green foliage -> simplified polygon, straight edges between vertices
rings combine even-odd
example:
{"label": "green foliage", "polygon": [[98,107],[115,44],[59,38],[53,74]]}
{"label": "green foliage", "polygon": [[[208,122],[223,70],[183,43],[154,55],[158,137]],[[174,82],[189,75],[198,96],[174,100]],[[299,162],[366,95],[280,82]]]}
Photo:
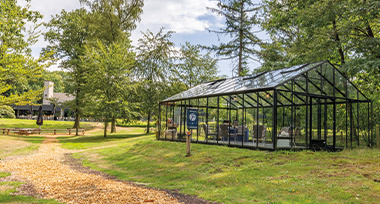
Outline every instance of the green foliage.
{"label": "green foliage", "polygon": [[51,57],[52,52],[47,52],[37,60],[32,57],[30,46],[34,44],[39,36],[36,29],[40,26],[36,22],[43,17],[38,12],[29,10],[29,0],[25,7],[19,6],[15,0],[7,0],[0,2],[0,78],[0,105],[20,104],[21,105],[37,101],[41,94],[42,90],[32,90],[27,87],[28,82],[38,79],[44,67],[48,67],[49,63],[43,63]]}
{"label": "green foliage", "polygon": [[80,0],[81,3],[89,7],[91,11],[91,16],[90,20],[92,28],[91,29],[97,32],[93,32],[94,43],[96,40],[100,40],[107,44],[111,44],[118,40],[124,39],[128,37],[131,31],[136,28],[136,22],[140,22],[140,16],[143,12],[142,8],[144,5],[144,0]]}
{"label": "green foliage", "polygon": [[180,55],[180,62],[178,66],[178,70],[176,70],[179,80],[183,82],[187,87],[187,89],[191,88],[199,84],[216,79],[216,76],[218,72],[217,67],[217,61],[210,56],[210,52],[204,55],[201,54],[200,46],[191,45],[188,41],[186,44],[181,46]]}
{"label": "green foliage", "polygon": [[261,25],[270,35],[271,41],[262,45],[261,56],[264,62],[260,71],[275,69],[293,65],[324,60],[328,60],[337,67],[347,77],[370,99],[374,102],[374,113],[376,124],[380,121],[379,113],[380,113],[379,85],[380,55],[380,27],[378,23],[380,19],[380,4],[375,1],[335,1],[333,0],[321,1],[314,0],[310,1],[288,1],[264,0],[262,13],[263,17]]}
{"label": "green foliage", "polygon": [[218,8],[209,8],[211,11],[216,13],[225,18],[226,27],[216,31],[210,30],[208,31],[216,33],[219,35],[228,36],[232,39],[226,43],[223,42],[218,45],[214,45],[210,47],[204,47],[215,52],[217,56],[223,57],[223,59],[236,59],[234,69],[235,73],[239,76],[245,75],[249,72],[248,61],[257,59],[254,59],[258,54],[257,46],[261,44],[261,40],[256,36],[252,30],[253,26],[259,23],[256,14],[257,11],[260,7],[252,2],[252,0],[219,0],[217,4]]}
{"label": "green foliage", "polygon": [[[142,122],[144,121],[135,120],[127,121],[129,122],[122,120],[117,120],[117,126],[124,127],[147,127],[147,121]],[[150,122],[150,127],[156,127],[155,123],[157,122],[152,122],[151,124]]]}
{"label": "green foliage", "polygon": [[15,113],[12,107],[6,105],[2,105],[2,107],[0,104],[0,118],[13,118],[17,117],[15,115]]}
{"label": "green foliage", "polygon": [[[149,122],[154,113],[158,112],[158,102],[170,96],[183,90],[183,84],[177,80],[174,80],[173,69],[174,69],[175,51],[174,43],[170,41],[171,36],[173,32],[164,33],[163,28],[161,28],[159,32],[155,34],[148,30],[146,33],[143,33],[143,37],[138,40],[139,44],[137,48],[137,65],[135,71],[136,76],[140,79],[140,91],[141,111],[147,118]],[[155,115],[157,118],[158,114]]]}
{"label": "green foliage", "polygon": [[76,122],[73,127],[79,127],[79,117],[83,114],[83,110],[86,102],[84,85],[86,84],[86,78],[87,72],[81,64],[80,57],[84,55],[86,41],[89,37],[92,31],[90,29],[91,27],[88,21],[90,15],[84,8],[68,12],[62,10],[60,14],[58,14],[51,19],[50,22],[44,25],[49,29],[45,34],[45,39],[49,41],[50,45],[45,50],[56,50],[56,57],[62,60],[61,66],[69,71],[65,80],[72,85],[68,86],[69,90],[67,93],[71,93],[75,96],[75,100],[72,101],[65,105],[76,111]]}
{"label": "green foliage", "polygon": [[[86,51],[82,61],[86,69],[89,71],[87,77],[88,77],[87,90],[90,94],[86,97],[93,98],[91,108],[94,112],[106,118],[112,118],[119,117],[118,113],[123,112],[123,114],[132,114],[133,104],[123,100],[128,93],[132,86],[130,77],[134,63],[135,56],[133,52],[129,41],[122,41],[113,43],[109,45],[105,45],[100,41],[98,41],[96,46],[90,47],[86,45]],[[105,137],[106,135],[106,129],[105,131]]]}

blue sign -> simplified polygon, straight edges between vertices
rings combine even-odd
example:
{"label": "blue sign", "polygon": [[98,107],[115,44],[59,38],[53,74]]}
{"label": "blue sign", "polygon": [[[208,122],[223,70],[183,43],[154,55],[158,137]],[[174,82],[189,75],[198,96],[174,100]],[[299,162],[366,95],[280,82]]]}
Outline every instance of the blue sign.
{"label": "blue sign", "polygon": [[198,123],[198,110],[196,109],[188,109],[187,114],[187,128],[190,129],[197,129]]}

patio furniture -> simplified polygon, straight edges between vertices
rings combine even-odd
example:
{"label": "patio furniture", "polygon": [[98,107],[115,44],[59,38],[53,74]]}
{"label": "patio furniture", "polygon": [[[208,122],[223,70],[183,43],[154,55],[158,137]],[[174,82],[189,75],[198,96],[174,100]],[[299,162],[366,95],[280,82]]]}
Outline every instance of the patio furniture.
{"label": "patio furniture", "polygon": [[291,147],[291,145],[295,145],[295,137],[296,135],[300,135],[300,128],[296,127],[294,132],[292,127],[283,127],[281,130],[280,135],[277,136],[277,146],[280,147]]}
{"label": "patio furniture", "polygon": [[211,133],[207,125],[208,124],[203,124],[203,128],[205,133],[205,140],[207,140],[210,135],[214,141],[216,139],[218,134],[216,133]]}
{"label": "patio furniture", "polygon": [[230,125],[225,124],[221,124],[220,126],[221,130],[221,134],[223,142],[224,141],[228,141],[229,134],[228,127]]}
{"label": "patio furniture", "polygon": [[[267,130],[266,126],[262,125],[256,126],[258,125],[253,125],[253,141],[257,140],[260,141],[260,140],[265,142],[266,140],[266,128]],[[257,130],[258,128],[258,132]]]}
{"label": "patio furniture", "polygon": [[174,140],[178,138],[176,138],[177,136],[177,130],[178,124],[173,122],[174,123],[168,123],[167,126],[168,128],[165,132],[165,137],[169,139]]}
{"label": "patio furniture", "polygon": [[247,142],[248,142],[249,136],[249,131],[247,127],[245,125],[243,129],[243,126],[237,126],[236,139],[235,137],[236,141],[242,141],[244,137],[244,141]]}

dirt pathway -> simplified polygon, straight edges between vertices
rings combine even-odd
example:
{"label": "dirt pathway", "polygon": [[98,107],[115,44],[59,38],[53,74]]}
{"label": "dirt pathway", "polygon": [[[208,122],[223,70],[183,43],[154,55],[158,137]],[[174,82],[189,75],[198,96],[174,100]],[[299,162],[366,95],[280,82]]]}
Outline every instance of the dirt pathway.
{"label": "dirt pathway", "polygon": [[63,163],[65,154],[76,152],[72,150],[62,149],[55,137],[46,137],[38,151],[34,154],[3,161],[0,162],[0,170],[12,172],[12,176],[16,176],[22,180],[32,184],[36,190],[38,194],[48,199],[52,198],[65,203],[178,203],[178,201],[165,192],[131,185],[127,183],[105,178],[98,175],[83,173],[72,169],[70,166]]}

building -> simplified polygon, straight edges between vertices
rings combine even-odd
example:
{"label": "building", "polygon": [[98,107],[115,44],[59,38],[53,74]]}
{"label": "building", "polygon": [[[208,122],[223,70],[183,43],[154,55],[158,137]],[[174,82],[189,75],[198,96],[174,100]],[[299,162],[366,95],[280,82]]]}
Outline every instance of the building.
{"label": "building", "polygon": [[[204,83],[166,99],[160,102],[159,127],[158,139],[185,142],[187,133],[191,128],[191,142],[257,149],[275,150],[282,149],[308,149],[315,150],[323,149],[333,151],[344,148],[372,146],[373,142],[372,102],[346,77],[328,61],[304,64],[283,69],[263,72],[247,76],[223,79]],[[198,122],[194,125],[188,118]],[[198,114],[198,118],[193,116]]]}
{"label": "building", "polygon": [[[74,99],[74,96],[71,95],[66,93],[54,93],[54,83],[50,81],[45,81],[44,84],[45,89],[43,95],[42,111],[44,112],[44,115],[48,115],[52,116],[52,118],[55,117],[62,118],[65,116],[64,111],[64,107],[60,104],[62,104],[67,101],[70,101]],[[19,118],[29,118],[32,116],[37,114],[40,105],[26,105],[22,106],[13,106],[14,109],[16,113],[16,117]],[[57,106],[55,107],[51,102],[49,99],[54,100],[57,102]],[[55,113],[53,117],[53,115],[54,110],[55,108]]]}

